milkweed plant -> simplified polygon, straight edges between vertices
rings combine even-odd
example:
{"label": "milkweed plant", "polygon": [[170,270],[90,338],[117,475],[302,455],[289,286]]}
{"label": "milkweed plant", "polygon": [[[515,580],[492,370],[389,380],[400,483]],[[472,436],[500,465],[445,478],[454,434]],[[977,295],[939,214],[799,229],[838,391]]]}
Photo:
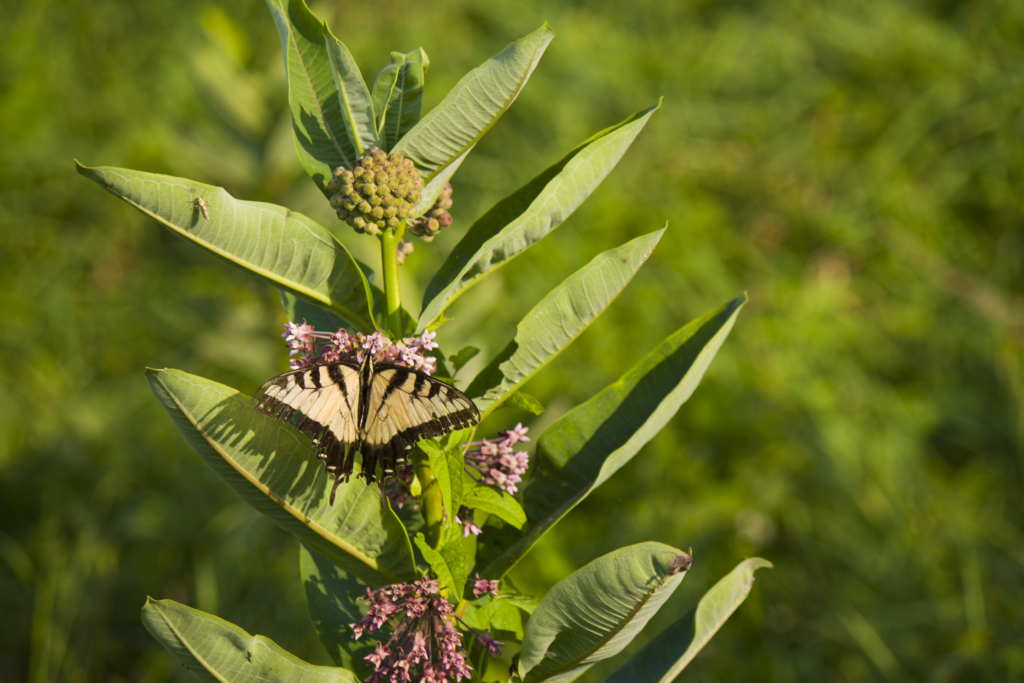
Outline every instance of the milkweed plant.
{"label": "milkweed plant", "polygon": [[[141,613],[146,628],[199,679],[232,682],[570,681],[624,649],[677,589],[693,560],[689,553],[656,541],[638,543],[597,558],[538,597],[521,592],[507,574],[553,526],[642,449],[692,394],[747,299],[742,295],[672,333],[617,380],[537,433],[518,423],[484,435],[476,427],[417,442],[407,464],[383,480],[384,496],[358,477],[339,485],[333,506],[328,499],[333,483],[313,456],[314,446],[294,425],[258,412],[252,398],[236,389],[177,370],[147,370],[150,387],[197,455],[241,498],[301,541],[299,563],[311,620],[335,667],[306,664],[264,637],[172,600],[148,600]],[[486,418],[505,405],[540,414],[543,405],[520,389],[609,306],[656,247],[664,228],[606,250],[549,292],[518,324],[514,337],[473,379],[459,377],[477,348],[441,348],[435,338],[448,306],[467,290],[548,235],[588,196],[618,162],[660,103],[592,135],[485,213],[468,230],[429,281],[418,317],[400,299],[400,266],[419,240],[429,241],[452,224],[450,179],[473,147],[517,97],[555,34],[546,23],[467,74],[432,111],[420,116],[428,59],[423,49],[391,57],[369,89],[348,49],[298,0],[267,0],[284,52],[295,143],[302,165],[341,221],[332,231],[283,206],[235,199],[221,188],[186,179],[117,168],[78,166],[78,172],[186,239],[279,288],[288,323],[282,334],[293,368],[367,353],[460,386]],[[764,559],[742,561],[678,619],[614,671],[606,681],[650,683],[674,679],[745,598]],[[380,245],[380,277],[352,256],[345,241],[376,238]]]}

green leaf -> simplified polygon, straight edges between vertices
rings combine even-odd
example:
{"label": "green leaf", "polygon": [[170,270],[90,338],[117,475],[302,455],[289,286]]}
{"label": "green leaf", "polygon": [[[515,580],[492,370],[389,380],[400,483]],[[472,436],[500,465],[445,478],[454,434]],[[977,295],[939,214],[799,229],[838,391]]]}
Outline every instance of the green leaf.
{"label": "green leaf", "polygon": [[595,663],[615,655],[625,648],[680,584],[692,560],[686,553],[661,543],[643,543],[617,550],[592,562],[555,585],[540,603],[526,627],[518,670],[525,683],[541,681],[560,682],[573,680]]}
{"label": "green leaf", "polygon": [[660,102],[616,125],[599,132],[579,145],[563,158],[511,195],[501,200],[473,224],[431,280],[424,293],[420,328],[426,328],[459,296],[485,276],[514,258],[555,229],[587,198],[617,163],[651,116],[660,106]]}
{"label": "green leaf", "polygon": [[365,132],[350,131],[350,124],[342,105],[344,98],[339,92],[329,57],[328,41],[336,40],[327,28],[310,11],[303,0],[266,0],[277,28],[283,52],[294,138],[300,162],[326,197],[332,195],[326,186],[338,166],[352,168],[359,155],[354,140],[363,139]]}
{"label": "green leaf", "polygon": [[452,580],[450,598],[452,602],[456,603],[461,599],[464,592],[469,570],[463,548],[463,541],[460,533],[452,537],[440,548],[440,552],[450,572]]}
{"label": "green leaf", "polygon": [[226,386],[176,370],[147,370],[146,374],[151,388],[192,448],[209,467],[245,501],[273,521],[369,585],[378,586],[414,577],[414,563],[407,532],[390,507],[382,509],[377,488],[357,479],[338,488],[334,506],[327,504],[333,482],[315,458],[308,438],[294,428],[256,411],[252,399]]}
{"label": "green leaf", "polygon": [[366,608],[365,604],[356,601],[365,596],[365,585],[354,576],[303,543],[300,548],[300,572],[305,590],[310,618],[325,648],[336,665],[351,669],[363,680],[373,672],[364,657],[374,651],[376,645],[372,639],[354,640],[352,636],[351,625],[360,621]]}
{"label": "green leaf", "polygon": [[461,527],[454,521],[462,503],[463,495],[464,465],[464,456],[458,442],[454,443],[448,442],[445,446],[435,439],[422,440],[418,445],[428,457],[431,469],[441,489],[443,503],[447,516],[443,527],[449,531],[455,529],[461,535]]}
{"label": "green leaf", "polygon": [[424,50],[420,48],[410,53],[391,52],[391,61],[377,77],[373,90],[373,108],[376,115],[376,125],[382,149],[389,152],[401,138],[419,122],[424,88],[425,74],[429,66],[429,60]]}
{"label": "green leaf", "polygon": [[540,401],[533,396],[522,391],[516,391],[507,397],[504,402],[504,407],[514,407],[531,413],[538,416],[544,412],[544,408]]}
{"label": "green leaf", "polygon": [[413,161],[424,177],[425,187],[415,215],[420,215],[428,210],[465,156],[513,102],[526,82],[554,35],[550,27],[546,24],[540,29],[509,45],[497,55],[463,77],[440,103],[394,145],[394,150]]}
{"label": "green leaf", "polygon": [[611,674],[603,683],[667,683],[675,679],[746,598],[754,582],[754,572],[761,567],[772,567],[771,563],[759,558],[750,558],[741,563],[729,574],[713,586],[701,599],[696,609],[690,612],[660,633],[623,665]]}
{"label": "green leaf", "polygon": [[478,560],[481,575],[492,579],[501,577],[522,558],[546,532],[592,491],[628,462],[675,414],[695,390],[711,361],[731,330],[740,309],[747,300],[744,295],[690,323],[669,337],[617,381],[552,424],[540,437],[537,447],[534,477],[524,491],[524,506],[530,526],[529,531],[517,539],[502,538],[497,544],[488,539],[489,528],[482,534]]}
{"label": "green leaf", "polygon": [[451,539],[438,550],[432,549],[423,534],[418,532],[414,540],[426,561],[433,570],[438,579],[441,589],[448,591],[448,599],[455,604],[460,600],[465,587],[468,574],[468,568],[462,548],[462,539],[458,537]]}
{"label": "green leaf", "polygon": [[586,329],[622,291],[651,253],[664,232],[664,228],[600,254],[554,289],[526,315],[518,325],[515,339],[472,381],[465,393],[474,399],[483,420]]}
{"label": "green leaf", "polygon": [[363,156],[370,146],[379,146],[374,114],[372,99],[356,63],[346,46],[331,35],[329,30],[324,24],[323,31],[327,56],[345,123],[346,133],[357,156]]}
{"label": "green leaf", "polygon": [[[78,172],[180,236],[282,289],[292,292],[332,311],[365,332],[372,331],[370,285],[352,255],[324,228],[305,216],[272,204],[236,200],[223,189],[185,179],[110,167],[86,167],[76,163]],[[194,203],[201,197],[208,207],[209,219],[204,218]]]}
{"label": "green leaf", "polygon": [[474,346],[466,346],[456,353],[449,357],[449,359],[452,363],[453,367],[453,372],[457,374],[461,368],[479,353],[480,349]]}
{"label": "green leaf", "polygon": [[467,488],[462,504],[469,508],[483,511],[496,516],[517,528],[521,528],[526,521],[526,515],[518,501],[505,491],[477,483],[467,478],[466,482]]}
{"label": "green leaf", "polygon": [[451,589],[455,584],[451,571],[444,556],[437,550],[431,547],[422,533],[417,533],[413,540],[415,544],[420,550],[424,559],[434,572],[442,589]]}
{"label": "green leaf", "polygon": [[506,599],[502,596],[484,596],[467,604],[464,609],[462,620],[471,627],[480,630],[500,630],[514,633],[517,638],[521,640],[524,634],[522,623],[521,608],[512,600]]}
{"label": "green leaf", "polygon": [[213,683],[358,683],[359,679],[347,669],[316,666],[305,662],[284,650],[271,640],[262,636],[252,636],[240,628],[220,618],[180,604],[171,600],[156,600],[149,598],[142,610],[142,620],[145,626],[158,641],[200,680]]}

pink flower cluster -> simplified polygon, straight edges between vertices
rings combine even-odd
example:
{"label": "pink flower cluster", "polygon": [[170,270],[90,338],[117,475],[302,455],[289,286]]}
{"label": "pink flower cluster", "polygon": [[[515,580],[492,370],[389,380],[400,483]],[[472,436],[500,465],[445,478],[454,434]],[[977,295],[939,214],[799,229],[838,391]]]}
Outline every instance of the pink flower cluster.
{"label": "pink flower cluster", "polygon": [[468,474],[480,483],[497,486],[511,494],[515,494],[529,463],[529,457],[526,451],[513,452],[513,446],[519,442],[526,442],[530,440],[526,435],[528,430],[519,423],[515,428],[499,433],[500,438],[467,443],[471,447],[465,454],[466,470]]}
{"label": "pink flower cluster", "polygon": [[[454,626],[456,618],[449,602],[439,594],[438,580],[425,578],[410,584],[395,584],[375,590],[368,589],[363,600],[369,604],[369,611],[358,624],[351,625],[354,639],[358,639],[368,632],[374,632],[389,623],[393,632],[387,643],[377,642],[376,650],[365,658],[373,665],[374,673],[367,679],[367,683],[409,683],[415,675],[421,683],[447,683],[452,678],[457,681],[470,677],[472,668],[466,661],[466,654],[462,647],[462,635]],[[500,643],[485,633],[474,632],[477,640],[493,654],[500,654]]]}
{"label": "pink flower cluster", "polygon": [[352,358],[361,363],[366,354],[371,354],[376,362],[391,362],[431,374],[436,371],[436,358],[425,354],[438,346],[433,340],[437,333],[426,331],[419,337],[412,337],[393,343],[379,330],[367,336],[362,333],[351,334],[344,329],[339,329],[334,333],[317,331],[304,321],[301,325],[291,322],[284,324],[285,331],[282,335],[290,350],[290,367],[294,370],[317,363],[334,362],[344,359]]}

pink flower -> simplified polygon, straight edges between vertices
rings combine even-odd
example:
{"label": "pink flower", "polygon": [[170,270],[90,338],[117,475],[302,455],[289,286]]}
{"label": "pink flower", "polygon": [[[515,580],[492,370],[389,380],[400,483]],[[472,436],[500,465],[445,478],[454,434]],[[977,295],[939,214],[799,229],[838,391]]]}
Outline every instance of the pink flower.
{"label": "pink flower", "polygon": [[285,331],[282,335],[289,346],[290,366],[293,370],[319,363],[327,363],[350,359],[358,363],[362,361],[367,353],[372,353],[376,362],[391,362],[432,374],[436,371],[436,358],[424,354],[438,346],[433,340],[435,333],[425,332],[419,337],[410,337],[393,344],[379,329],[368,336],[361,333],[353,334],[342,328],[332,333],[316,331],[314,327],[304,321],[301,325],[291,322],[284,324]]}
{"label": "pink flower", "polygon": [[463,538],[467,538],[470,534],[477,535],[483,532],[479,527],[474,524],[472,510],[464,506],[460,508],[459,513],[455,518],[456,523],[463,525]]}
{"label": "pink flower", "polygon": [[[385,644],[378,642],[375,651],[366,657],[374,669],[373,675],[366,679],[369,683],[409,683],[415,675],[421,681],[433,681],[438,683],[461,680],[470,676],[472,669],[462,648],[462,635],[454,626],[456,618],[450,603],[440,595],[437,579],[422,579],[410,584],[395,584],[374,590],[367,589],[366,598],[360,598],[369,604],[369,610],[360,622],[351,626],[354,638],[361,638],[364,633],[376,631],[389,624],[393,634]],[[474,632],[478,640],[493,653],[500,644],[485,634]]]}
{"label": "pink flower", "polygon": [[465,453],[466,471],[478,482],[497,486],[511,494],[515,494],[518,490],[517,486],[528,469],[529,457],[526,451],[513,452],[513,445],[519,442],[530,441],[526,434],[529,428],[523,427],[520,422],[515,428],[499,433],[500,438],[467,443],[471,448]]}
{"label": "pink flower", "polygon": [[481,579],[477,572],[473,590],[474,596],[478,597],[485,594],[498,595],[499,589],[497,580],[493,580]]}

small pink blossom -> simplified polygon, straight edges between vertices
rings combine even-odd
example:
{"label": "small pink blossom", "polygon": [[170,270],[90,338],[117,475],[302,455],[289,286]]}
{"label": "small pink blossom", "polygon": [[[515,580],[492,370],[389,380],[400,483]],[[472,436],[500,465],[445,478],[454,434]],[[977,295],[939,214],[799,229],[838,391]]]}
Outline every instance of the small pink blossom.
{"label": "small pink blossom", "polygon": [[477,573],[474,583],[473,590],[474,596],[478,597],[485,594],[498,595],[499,592],[498,581],[494,580],[481,579]]}
{"label": "small pink blossom", "polygon": [[529,457],[526,451],[514,452],[513,447],[516,443],[530,441],[526,434],[528,429],[520,424],[513,428],[499,433],[500,438],[467,443],[470,449],[465,452],[466,471],[478,482],[497,486],[511,494],[515,494],[518,490],[517,486],[528,469]]}
{"label": "small pink blossom", "polygon": [[367,353],[372,354],[375,362],[387,362],[394,363],[432,374],[436,371],[436,358],[424,353],[438,347],[432,340],[436,333],[424,332],[420,337],[409,337],[393,343],[379,329],[367,336],[361,333],[350,333],[342,328],[332,333],[316,331],[314,327],[304,321],[301,325],[291,322],[285,324],[283,336],[289,348],[290,366],[293,370],[319,363],[327,363],[350,359],[358,363],[362,361]]}
{"label": "small pink blossom", "polygon": [[[366,680],[370,683],[409,683],[415,676],[420,680],[448,683],[453,680],[457,682],[469,677],[472,671],[462,647],[462,635],[455,627],[456,617],[450,603],[440,595],[437,579],[423,579],[409,584],[395,584],[374,590],[367,589],[366,598],[360,598],[369,604],[369,610],[361,621],[351,626],[354,638],[359,639],[366,633],[376,631],[389,624],[393,634],[385,644],[378,641],[375,651],[366,657],[375,671]],[[493,654],[500,654],[500,644],[488,635],[473,630],[476,639]]]}

